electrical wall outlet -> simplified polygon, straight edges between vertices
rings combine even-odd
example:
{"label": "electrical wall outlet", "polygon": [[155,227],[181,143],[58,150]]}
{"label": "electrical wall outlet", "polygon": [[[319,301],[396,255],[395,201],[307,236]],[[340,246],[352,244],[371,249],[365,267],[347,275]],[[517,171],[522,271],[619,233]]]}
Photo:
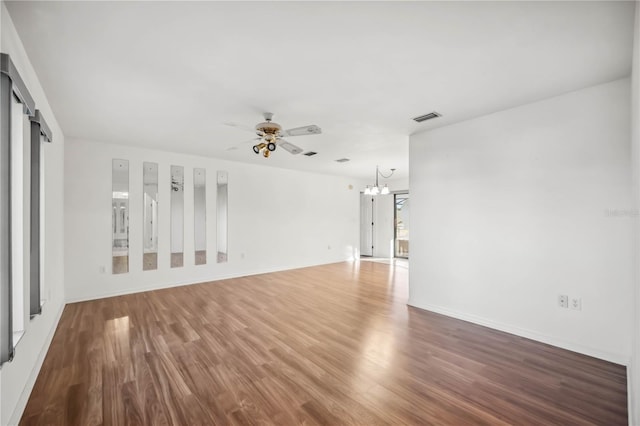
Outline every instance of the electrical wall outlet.
{"label": "electrical wall outlet", "polygon": [[581,310],[581,298],[577,297],[572,297],[570,300],[570,308],[573,310]]}
{"label": "electrical wall outlet", "polygon": [[558,298],[558,305],[563,308],[568,308],[569,306],[569,299],[567,295],[559,295]]}

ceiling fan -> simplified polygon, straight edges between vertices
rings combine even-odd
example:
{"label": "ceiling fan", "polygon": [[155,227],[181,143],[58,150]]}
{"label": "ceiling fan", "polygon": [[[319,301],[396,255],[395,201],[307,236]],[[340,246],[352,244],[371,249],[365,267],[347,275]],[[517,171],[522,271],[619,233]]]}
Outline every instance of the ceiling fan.
{"label": "ceiling fan", "polygon": [[259,136],[252,141],[258,141],[252,148],[255,154],[261,154],[266,158],[270,157],[270,153],[276,150],[277,146],[281,147],[292,154],[299,154],[304,150],[282,138],[286,136],[289,137],[320,134],[322,132],[320,127],[316,125],[311,125],[284,130],[280,124],[272,121],[273,113],[267,112],[263,114],[265,121],[257,124],[253,129],[244,126],[240,126],[232,123],[225,123],[225,124],[253,131]]}

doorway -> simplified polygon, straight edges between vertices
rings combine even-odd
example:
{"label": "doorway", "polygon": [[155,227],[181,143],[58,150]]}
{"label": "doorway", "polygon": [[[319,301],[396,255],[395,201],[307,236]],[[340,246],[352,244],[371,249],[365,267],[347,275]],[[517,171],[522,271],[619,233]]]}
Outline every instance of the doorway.
{"label": "doorway", "polygon": [[372,257],[374,249],[374,197],[370,195],[361,194],[360,207],[361,216],[360,219],[360,255]]}
{"label": "doorway", "polygon": [[394,243],[395,257],[409,259],[409,212],[410,208],[409,193],[396,193],[394,196]]}

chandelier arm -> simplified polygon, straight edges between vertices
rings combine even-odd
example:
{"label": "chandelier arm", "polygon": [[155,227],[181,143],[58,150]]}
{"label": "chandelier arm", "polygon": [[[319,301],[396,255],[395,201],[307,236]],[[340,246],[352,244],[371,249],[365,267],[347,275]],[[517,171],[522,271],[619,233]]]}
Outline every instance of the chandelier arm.
{"label": "chandelier arm", "polygon": [[378,164],[376,166],[375,185],[371,187],[367,185],[364,191],[364,195],[376,195],[380,194],[384,195],[389,194],[389,190],[387,185],[385,183],[384,188],[381,189],[379,182],[379,177],[384,177],[382,178],[387,179],[393,175],[396,169],[392,168],[390,174],[386,175],[380,172]]}

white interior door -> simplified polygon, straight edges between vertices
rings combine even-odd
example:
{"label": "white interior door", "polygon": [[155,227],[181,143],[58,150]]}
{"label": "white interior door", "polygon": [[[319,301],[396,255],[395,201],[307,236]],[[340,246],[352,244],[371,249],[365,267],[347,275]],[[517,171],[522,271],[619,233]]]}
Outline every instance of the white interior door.
{"label": "white interior door", "polygon": [[373,256],[374,247],[373,223],[374,225],[374,210],[373,206],[374,200],[373,196],[361,194],[361,201],[360,205],[361,212],[360,225],[361,223],[360,240],[360,254],[364,256]]}

